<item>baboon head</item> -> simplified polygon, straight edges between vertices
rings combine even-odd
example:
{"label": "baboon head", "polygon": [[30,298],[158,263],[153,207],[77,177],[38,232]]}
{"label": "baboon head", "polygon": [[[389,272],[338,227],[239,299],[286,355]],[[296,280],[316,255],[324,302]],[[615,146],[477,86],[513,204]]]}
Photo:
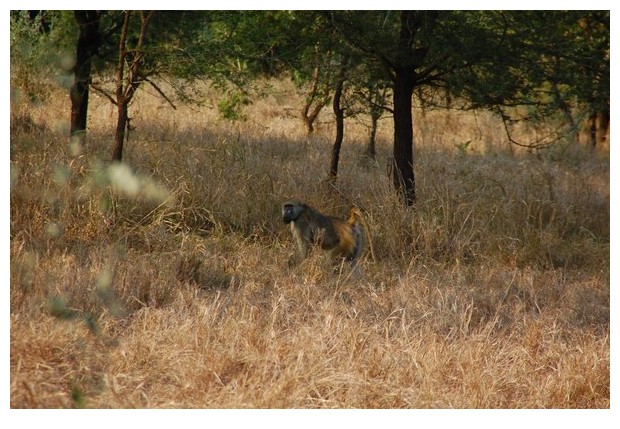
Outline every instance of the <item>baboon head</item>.
{"label": "baboon head", "polygon": [[283,204],[282,212],[282,216],[283,220],[287,224],[298,219],[303,209],[303,204],[296,201],[288,201]]}

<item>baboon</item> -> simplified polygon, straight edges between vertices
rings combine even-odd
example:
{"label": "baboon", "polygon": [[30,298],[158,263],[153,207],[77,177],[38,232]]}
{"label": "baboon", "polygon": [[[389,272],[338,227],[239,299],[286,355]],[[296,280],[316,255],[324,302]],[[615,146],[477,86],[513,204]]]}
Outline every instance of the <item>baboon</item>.
{"label": "baboon", "polygon": [[317,245],[329,252],[330,256],[339,256],[350,262],[356,262],[361,253],[363,236],[359,221],[361,217],[361,213],[357,207],[352,207],[348,220],[324,215],[310,206],[300,201],[288,201],[283,204],[282,213],[283,221],[290,225],[291,231],[296,241],[301,258],[307,257],[311,245]]}

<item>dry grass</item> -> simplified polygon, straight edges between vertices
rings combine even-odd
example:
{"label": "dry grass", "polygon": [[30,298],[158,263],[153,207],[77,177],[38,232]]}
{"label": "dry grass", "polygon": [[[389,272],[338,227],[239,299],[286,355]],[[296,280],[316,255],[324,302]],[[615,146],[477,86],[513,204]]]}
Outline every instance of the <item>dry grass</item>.
{"label": "dry grass", "polygon": [[145,94],[132,106],[133,126],[125,156],[130,169],[105,167],[112,146],[114,113],[106,101],[92,97],[89,138],[84,148],[66,143],[67,95],[54,92],[46,105],[13,104],[11,142],[10,405],[14,408],[610,408],[610,203],[609,154],[566,145],[539,155],[509,152],[499,124],[490,114],[416,113],[416,165],[418,201],[415,211],[402,208],[392,191],[385,167],[390,150],[390,120],[381,123],[377,163],[361,158],[367,130],[357,120],[347,124],[339,181],[342,193],[365,209],[378,260],[363,259],[363,277],[330,271],[320,254],[297,266],[288,264],[294,247],[279,217],[279,204],[289,197],[299,197],[330,213],[345,215],[349,203],[325,185],[333,123],[326,112],[316,136],[306,138],[299,120],[289,117],[299,103],[288,86],[277,82],[273,94],[249,107],[247,122],[230,124],[219,120],[213,109],[182,106],[174,112]]}

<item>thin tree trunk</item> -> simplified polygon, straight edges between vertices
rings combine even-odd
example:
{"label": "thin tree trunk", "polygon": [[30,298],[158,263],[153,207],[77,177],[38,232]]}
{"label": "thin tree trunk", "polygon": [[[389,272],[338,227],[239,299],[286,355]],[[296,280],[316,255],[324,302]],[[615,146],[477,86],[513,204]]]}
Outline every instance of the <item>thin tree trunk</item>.
{"label": "thin tree trunk", "polygon": [[332,182],[336,182],[337,176],[340,150],[342,145],[344,133],[344,110],[341,105],[341,100],[346,72],[346,60],[343,60],[336,84],[333,101],[333,109],[336,121],[336,135],[333,147],[329,175],[329,180]]}
{"label": "thin tree trunk", "polygon": [[394,69],[394,92],[393,96],[394,104],[394,139],[393,158],[394,162],[393,175],[393,182],[395,189],[401,193],[404,203],[408,206],[414,205],[415,199],[415,185],[413,165],[413,131],[412,108],[412,96],[415,83],[413,71],[407,67]]}
{"label": "thin tree trunk", "polygon": [[126,100],[124,83],[125,55],[126,41],[131,11],[125,11],[124,22],[119,43],[119,57],[117,66],[116,83],[116,102],[118,111],[116,132],[115,135],[115,144],[112,157],[112,161],[121,161],[122,159],[126,125],[128,115],[127,110],[128,99]]}
{"label": "thin tree trunk", "polygon": [[117,119],[117,123],[115,135],[115,144],[113,153],[112,158],[113,161],[121,161],[122,159],[124,142],[125,140],[126,129],[128,117],[128,105],[124,103],[117,106],[117,112],[118,110]]}
{"label": "thin tree trunk", "polygon": [[331,57],[331,53],[320,53],[318,45],[316,47],[314,68],[312,72],[310,92],[306,98],[305,103],[302,109],[302,116],[308,135],[314,133],[314,123],[323,108],[328,102],[330,89],[329,84],[331,82],[329,65],[325,67],[322,67],[329,62],[323,57],[327,56]]}
{"label": "thin tree trunk", "polygon": [[593,150],[599,143],[603,143],[607,140],[609,132],[609,121],[610,123],[609,113],[600,111],[589,114],[587,123],[588,125],[588,141],[589,145]]}
{"label": "thin tree trunk", "polygon": [[99,29],[101,15],[101,11],[75,11],[74,14],[80,30],[76,50],[76,63],[74,67],[74,81],[70,90],[71,106],[71,116],[70,131],[72,136],[85,132],[87,124],[87,118],[89,95],[89,86],[91,78],[91,71],[92,57],[97,53],[101,40]]}
{"label": "thin tree trunk", "polygon": [[597,137],[597,113],[592,113],[589,117],[588,122],[589,128],[589,134],[588,132],[589,140],[589,144],[591,148],[595,148],[596,146],[597,140],[596,135]]}
{"label": "thin tree trunk", "polygon": [[313,70],[311,88],[304,105],[302,109],[302,118],[306,127],[308,136],[314,132],[314,123],[324,104],[322,99],[316,104],[312,105],[315,103],[318,96],[318,90],[320,75],[320,67],[317,59],[317,64]]}
{"label": "thin tree trunk", "polygon": [[369,134],[369,138],[365,154],[374,161],[376,158],[376,135],[378,127],[378,122],[381,118],[384,108],[387,89],[387,87],[382,85],[379,86],[371,84],[369,95],[369,102],[370,106],[369,113],[371,120],[371,126]]}
{"label": "thin tree trunk", "polygon": [[608,109],[607,111],[603,111],[599,113],[599,119],[597,127],[598,132],[597,135],[597,139],[599,143],[604,143],[609,140],[610,124],[610,114]]}
{"label": "thin tree trunk", "polygon": [[302,119],[303,119],[307,134],[310,135],[314,133],[314,128],[313,124],[314,120],[316,117],[312,118],[308,115],[308,111],[310,106],[309,104],[306,104],[302,110]]}
{"label": "thin tree trunk", "polygon": [[371,111],[371,126],[368,143],[366,151],[366,156],[372,159],[376,159],[376,134],[378,125],[378,121],[380,117],[380,114],[376,114],[375,112]]}

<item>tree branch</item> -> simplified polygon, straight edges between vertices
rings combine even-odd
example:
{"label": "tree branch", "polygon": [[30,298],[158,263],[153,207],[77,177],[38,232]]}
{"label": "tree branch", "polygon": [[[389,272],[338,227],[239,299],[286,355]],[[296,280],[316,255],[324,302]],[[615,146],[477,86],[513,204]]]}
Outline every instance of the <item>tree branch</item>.
{"label": "tree branch", "polygon": [[[572,127],[565,133],[560,132],[561,127],[560,127],[544,136],[530,143],[521,143],[515,140],[510,131],[509,126],[509,122],[514,121],[505,114],[500,106],[496,104],[495,109],[501,118],[503,126],[510,144],[513,144],[517,146],[535,150],[542,149],[549,147],[566,136],[568,132],[575,128]],[[556,137],[552,136],[556,133]]]}
{"label": "tree branch", "polygon": [[172,108],[176,110],[177,109],[173,102],[169,99],[163,91],[151,80],[147,77],[143,77],[143,80],[149,83],[166,101],[170,104]]}
{"label": "tree branch", "polygon": [[125,49],[131,11],[124,11],[124,20],[122,32],[119,41],[119,51],[117,68],[116,83],[116,103],[114,104],[120,105],[125,103],[124,88],[123,89],[125,57],[126,54]]}
{"label": "tree branch", "polygon": [[91,81],[90,86],[91,88],[105,97],[114,105],[118,105],[117,100],[114,99],[110,93],[105,90],[98,85],[99,84],[93,83]]}

